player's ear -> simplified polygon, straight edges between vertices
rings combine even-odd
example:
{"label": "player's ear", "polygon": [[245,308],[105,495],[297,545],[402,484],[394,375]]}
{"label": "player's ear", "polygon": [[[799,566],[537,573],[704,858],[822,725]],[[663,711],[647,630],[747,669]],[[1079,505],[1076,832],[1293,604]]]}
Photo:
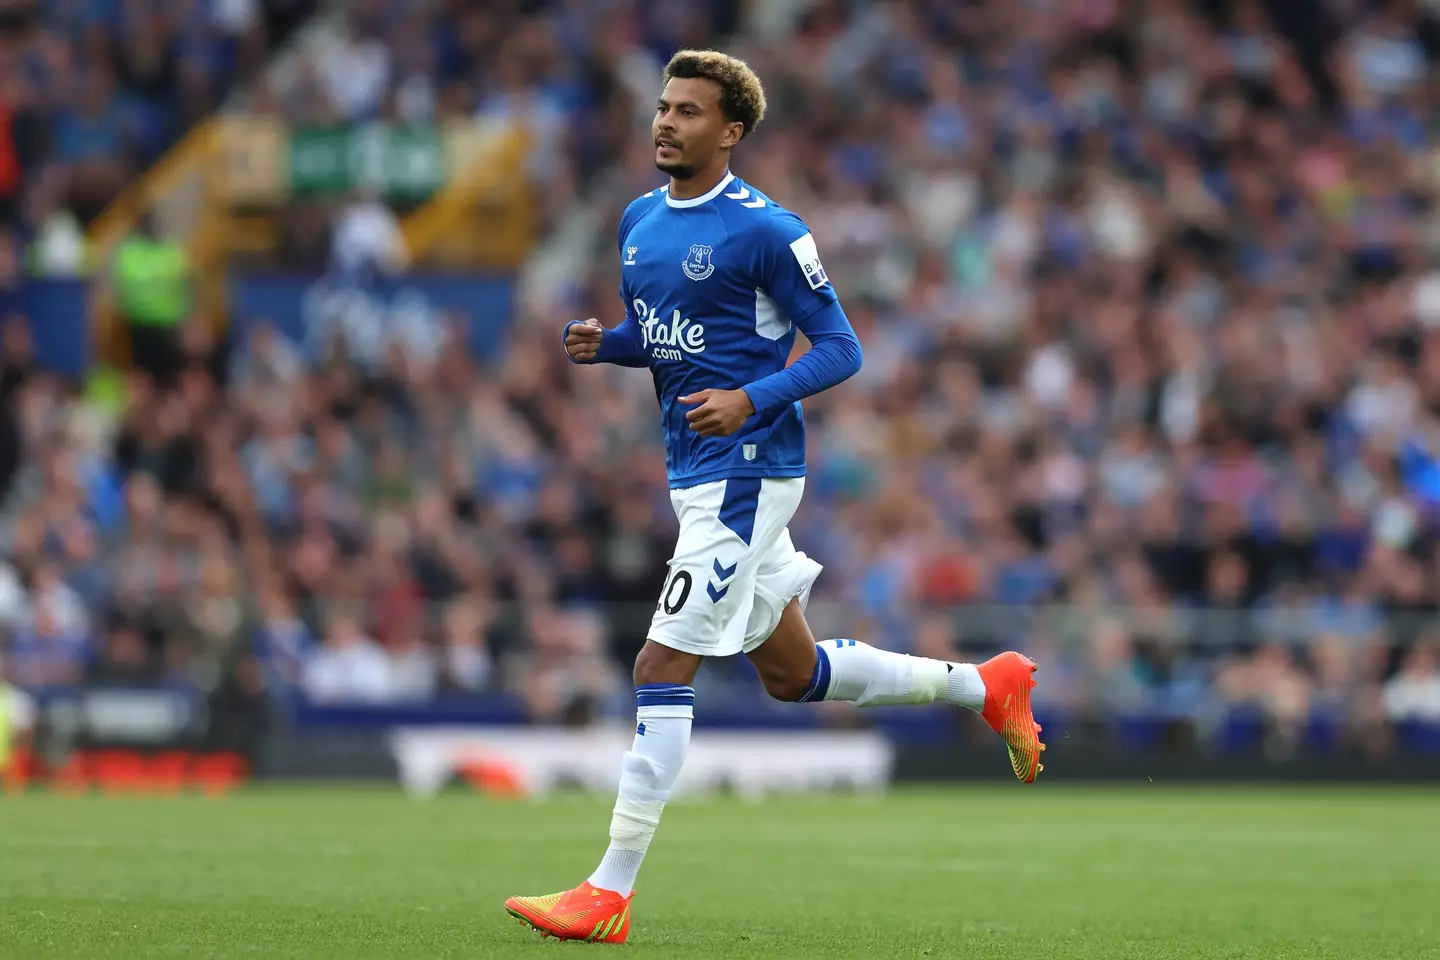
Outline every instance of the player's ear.
{"label": "player's ear", "polygon": [[727,125],[726,129],[722,137],[721,146],[725,149],[733,149],[740,141],[744,133],[744,127],[742,123],[734,122]]}

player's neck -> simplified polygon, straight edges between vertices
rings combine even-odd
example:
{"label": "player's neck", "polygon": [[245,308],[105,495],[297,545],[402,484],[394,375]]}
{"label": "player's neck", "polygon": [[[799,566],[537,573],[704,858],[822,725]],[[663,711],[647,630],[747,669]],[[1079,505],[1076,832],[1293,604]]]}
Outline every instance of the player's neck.
{"label": "player's neck", "polygon": [[719,184],[729,172],[728,162],[713,168],[703,170],[691,178],[683,180],[674,177],[670,179],[669,192],[670,197],[676,200],[688,200],[705,195]]}

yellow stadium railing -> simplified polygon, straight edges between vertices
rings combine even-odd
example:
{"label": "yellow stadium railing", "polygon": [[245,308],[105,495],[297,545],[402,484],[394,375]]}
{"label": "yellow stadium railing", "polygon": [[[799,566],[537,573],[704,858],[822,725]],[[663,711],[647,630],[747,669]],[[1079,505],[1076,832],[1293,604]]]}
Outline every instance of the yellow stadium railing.
{"label": "yellow stadium railing", "polygon": [[161,229],[187,246],[198,278],[206,277],[204,251],[197,246],[205,219],[205,165],[215,133],[215,120],[208,119],[196,125],[139,178],[119,195],[92,224],[87,237],[98,268],[92,284],[91,320],[92,355],[103,361],[122,362],[128,358],[128,337],[117,319],[111,266],[116,248],[136,227],[143,213],[152,213],[160,223]]}
{"label": "yellow stadium railing", "polygon": [[517,269],[533,245],[535,234],[534,198],[524,171],[531,137],[523,124],[506,122],[453,125],[446,129],[445,138],[450,174],[446,182],[431,198],[403,219],[402,232],[411,259],[449,267],[481,266],[493,269]]}
{"label": "yellow stadium railing", "polygon": [[[92,289],[94,356],[118,364],[128,360],[128,338],[116,315],[111,264],[115,250],[146,212],[153,215],[162,231],[186,245],[195,278],[195,304],[201,314],[223,328],[228,321],[228,267],[234,253],[272,254],[279,237],[281,215],[290,197],[289,134],[283,123],[272,117],[213,117],[196,126],[105,210],[92,226],[88,237],[100,268]],[[446,123],[442,130],[448,175],[444,184],[427,200],[402,219],[402,231],[410,259],[448,269],[511,270],[521,265],[536,237],[534,199],[524,171],[531,138],[522,123]]]}

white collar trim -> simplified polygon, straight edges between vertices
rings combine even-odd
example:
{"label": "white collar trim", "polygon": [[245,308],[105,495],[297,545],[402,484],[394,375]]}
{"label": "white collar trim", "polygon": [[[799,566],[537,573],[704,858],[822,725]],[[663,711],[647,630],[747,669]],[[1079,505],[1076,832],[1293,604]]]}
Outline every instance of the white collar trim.
{"label": "white collar trim", "polygon": [[670,195],[668,185],[665,189],[665,198],[668,205],[674,208],[688,208],[698,206],[714,199],[735,179],[734,173],[728,171],[721,181],[703,195],[687,199],[675,199]]}

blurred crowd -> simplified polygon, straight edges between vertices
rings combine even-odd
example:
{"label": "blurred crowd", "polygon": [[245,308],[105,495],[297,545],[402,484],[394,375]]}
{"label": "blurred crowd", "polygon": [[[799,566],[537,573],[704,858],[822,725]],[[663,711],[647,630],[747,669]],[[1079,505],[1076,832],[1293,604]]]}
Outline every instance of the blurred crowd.
{"label": "blurred crowd", "polygon": [[14,288],[28,274],[76,276],[94,267],[85,258],[82,229],[192,125],[218,107],[232,89],[251,80],[269,55],[317,4],[309,0],[10,0],[0,6],[0,290]]}
{"label": "blurred crowd", "polygon": [[[792,527],[797,544],[827,565],[812,601],[816,632],[953,658],[1013,645],[1046,658],[1048,708],[1201,719],[1246,709],[1294,735],[1317,716],[1371,738],[1389,722],[1440,721],[1440,154],[1431,147],[1440,112],[1440,5],[1413,2],[1288,5],[1073,0],[964,4],[941,0],[775,4],[585,2],[409,5],[358,2],[334,49],[255,101],[298,120],[509,114],[537,132],[532,172],[557,231],[582,207],[602,221],[566,283],[523,300],[499,359],[481,364],[464,349],[464,317],[440,337],[398,329],[379,353],[297,347],[262,323],[245,342],[223,343],[197,315],[180,330],[180,373],[169,390],[131,374],[119,416],[107,417],[30,364],[24,322],[6,322],[0,381],[12,417],[0,587],[7,673],[22,686],[143,677],[326,702],[396,703],[508,690],[538,719],[578,721],[617,705],[658,593],[674,536],[652,387],[641,371],[570,367],[557,345],[566,318],[622,319],[613,228],[628,200],[659,185],[647,125],[665,58],[678,47],[719,45],[748,59],[768,86],[770,116],[736,153],[736,171],[807,220],[866,352],[858,378],[806,404],[812,458],[806,500]],[[740,664],[707,671],[711,698],[762,697]]]}

